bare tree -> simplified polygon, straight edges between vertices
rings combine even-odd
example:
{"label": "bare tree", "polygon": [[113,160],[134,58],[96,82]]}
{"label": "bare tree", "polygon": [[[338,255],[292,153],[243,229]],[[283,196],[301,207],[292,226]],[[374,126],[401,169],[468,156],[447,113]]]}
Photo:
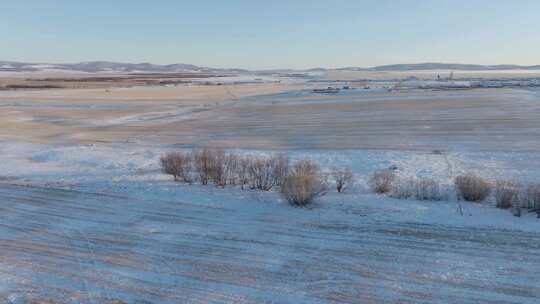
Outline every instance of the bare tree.
{"label": "bare tree", "polygon": [[190,153],[172,152],[164,155],[160,157],[160,163],[162,172],[166,174],[173,175],[175,181],[181,181],[186,182],[192,184],[193,180],[191,173],[192,173],[192,157]]}
{"label": "bare tree", "polygon": [[339,169],[335,168],[332,172],[331,174],[333,178],[336,185],[336,189],[338,193],[341,193],[350,186],[353,182],[353,180],[354,176],[352,170],[349,168]]}
{"label": "bare tree", "polygon": [[160,164],[162,172],[166,174],[173,175],[174,180],[177,181],[179,176],[179,174],[176,161],[175,160],[177,153],[168,153],[160,157]]}

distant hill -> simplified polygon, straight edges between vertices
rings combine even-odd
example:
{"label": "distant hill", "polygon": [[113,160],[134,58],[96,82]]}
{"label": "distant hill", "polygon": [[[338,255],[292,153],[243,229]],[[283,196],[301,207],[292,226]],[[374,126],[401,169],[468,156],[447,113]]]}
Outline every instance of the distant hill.
{"label": "distant hill", "polygon": [[247,72],[246,70],[238,69],[222,69],[203,67],[187,64],[180,64],[160,65],[148,63],[125,63],[102,61],[97,61],[74,63],[59,64],[39,63],[32,63],[0,61],[0,71],[9,72],[32,72],[52,70],[58,70],[93,73],[100,72],[116,72],[123,73],[146,72],[177,73],[191,72],[212,73],[219,72],[223,73],[228,72],[232,73],[239,72]]}
{"label": "distant hill", "polygon": [[339,70],[366,71],[402,71],[425,70],[471,70],[478,71],[501,70],[540,70],[540,65],[531,66],[509,65],[486,65],[464,64],[435,63],[419,63],[417,64],[399,64],[378,66],[370,68],[366,68],[350,67],[338,69]]}
{"label": "distant hill", "polygon": [[[145,73],[245,73],[250,71],[242,69],[223,69],[197,66],[190,64],[178,64],[160,65],[148,63],[126,63],[102,61],[97,61],[74,63],[55,64],[43,63],[28,63],[22,62],[0,61],[0,72],[27,72],[50,71],[66,71],[94,73],[99,72],[134,73],[140,72]],[[419,63],[417,64],[399,64],[378,66],[369,68],[355,67],[348,67],[335,69],[333,70],[354,71],[402,71],[425,70],[473,70],[478,71],[501,70],[540,70],[540,65],[530,66],[508,65],[486,65],[464,64],[434,63]],[[285,69],[281,70],[260,70],[255,72],[264,73],[268,73],[323,72],[329,69],[319,68],[300,70]]]}

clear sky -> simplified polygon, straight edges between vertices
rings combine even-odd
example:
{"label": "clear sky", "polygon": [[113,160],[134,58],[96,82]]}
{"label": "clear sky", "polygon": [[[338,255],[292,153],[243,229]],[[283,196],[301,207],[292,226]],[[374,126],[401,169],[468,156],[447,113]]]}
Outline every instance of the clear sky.
{"label": "clear sky", "polygon": [[16,1],[0,0],[0,60],[43,62],[69,62],[102,60],[128,62],[187,63],[216,67],[261,68],[287,68],[369,66],[398,63],[437,62],[492,64],[510,63],[527,65],[540,64],[540,0],[411,0],[407,1],[315,0],[264,1],[260,0],[170,0],[143,1],[135,0],[20,0]]}

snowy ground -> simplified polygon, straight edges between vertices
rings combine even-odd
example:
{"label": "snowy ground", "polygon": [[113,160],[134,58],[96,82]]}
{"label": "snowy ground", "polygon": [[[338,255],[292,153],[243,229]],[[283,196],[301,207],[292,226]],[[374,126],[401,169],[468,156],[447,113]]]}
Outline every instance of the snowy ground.
{"label": "snowy ground", "polygon": [[252,84],[254,85],[196,86],[127,88],[105,91],[58,90],[54,91],[13,91],[0,92],[0,140],[9,140],[63,144],[88,143],[132,143],[161,145],[207,145],[230,148],[271,149],[334,149],[421,150],[531,152],[540,152],[540,93],[528,90],[502,89],[487,89],[448,91],[415,90],[391,92],[374,89],[366,90],[360,89],[344,90],[336,95],[314,94],[309,85]]}
{"label": "snowy ground", "polygon": [[[540,93],[521,90],[481,90],[446,92],[421,91],[390,93],[375,89],[344,91],[334,96],[314,95],[309,88],[267,88],[268,95],[260,96],[258,85],[224,88],[210,87],[154,88],[143,94],[134,89],[115,99],[107,95],[98,99],[54,96],[42,100],[30,99],[26,92],[12,101],[6,94],[0,96],[0,270],[0,303],[105,303],[120,300],[130,303],[534,303],[540,302],[540,222],[532,213],[516,219],[510,212],[493,208],[492,203],[464,204],[461,216],[455,196],[440,202],[398,200],[371,194],[366,190],[365,177],[376,170],[396,166],[401,176],[430,177],[451,188],[453,177],[463,172],[473,172],[492,180],[506,178],[528,183],[540,183],[539,133]],[[357,176],[356,185],[345,194],[329,193],[309,208],[292,208],[275,193],[176,184],[159,172],[158,159],[163,152],[203,144],[235,148],[242,153],[286,152],[293,158],[310,157],[325,168],[350,166]],[[35,91],[33,99],[44,93]]]}
{"label": "snowy ground", "polygon": [[329,193],[309,209],[292,208],[274,192],[243,191],[239,189],[178,185],[159,173],[157,162],[160,154],[170,148],[136,145],[43,145],[15,142],[2,142],[0,146],[2,181],[0,187],[0,300],[9,303],[28,303],[32,300],[50,300],[60,303],[106,303],[118,299],[130,303],[490,303],[537,303],[540,297],[536,282],[540,281],[540,221],[530,214],[521,218],[486,205],[464,204],[464,216],[458,214],[456,201],[451,198],[449,202],[422,202],[390,199],[367,193],[361,177],[377,169],[396,164],[403,175],[430,176],[448,184],[451,174],[471,170],[490,177],[513,176],[529,179],[538,178],[538,159],[527,153],[464,152],[441,155],[422,152],[289,150],[293,158],[306,156],[319,160],[325,168],[348,165],[359,175],[358,185],[346,194]]}

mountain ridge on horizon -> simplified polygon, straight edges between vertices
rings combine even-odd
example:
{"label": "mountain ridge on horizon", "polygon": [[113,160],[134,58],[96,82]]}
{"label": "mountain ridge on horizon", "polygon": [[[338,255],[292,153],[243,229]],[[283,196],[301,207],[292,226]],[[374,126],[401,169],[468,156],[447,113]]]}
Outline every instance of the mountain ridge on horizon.
{"label": "mountain ridge on horizon", "polygon": [[540,70],[540,65],[529,65],[529,66],[510,64],[485,65],[473,64],[445,63],[429,62],[423,63],[401,64],[391,64],[365,68],[361,67],[323,68],[297,69],[264,69],[252,70],[233,68],[214,68],[181,63],[169,64],[135,63],[128,63],[109,61],[86,61],[75,63],[35,63],[12,61],[0,61],[0,72],[34,72],[43,71],[49,69],[75,71],[92,73],[93,72],[157,72],[170,73],[174,72],[225,73],[272,72],[294,71],[299,72],[309,72],[334,70],[343,71],[371,71],[375,72],[437,70],[478,71],[509,70]]}

